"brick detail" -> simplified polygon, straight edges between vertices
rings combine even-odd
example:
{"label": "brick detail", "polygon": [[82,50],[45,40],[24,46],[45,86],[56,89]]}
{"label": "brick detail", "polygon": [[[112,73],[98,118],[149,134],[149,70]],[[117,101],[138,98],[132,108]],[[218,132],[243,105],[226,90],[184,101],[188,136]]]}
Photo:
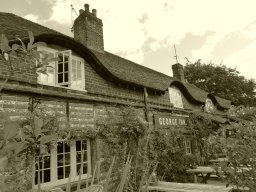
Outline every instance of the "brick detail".
{"label": "brick detail", "polygon": [[5,78],[9,77],[9,79],[27,83],[36,84],[37,82],[37,75],[35,67],[36,64],[27,56],[22,55],[18,55],[16,56],[10,55],[10,58],[11,64],[14,70],[14,74],[10,76],[10,65],[8,62],[4,61],[2,57],[0,57],[0,77],[5,79]]}
{"label": "brick detail", "polygon": [[103,31],[103,25],[102,20],[98,18],[93,14],[88,11],[90,10],[84,10],[78,17],[74,22],[74,38],[83,44],[87,47],[100,52],[104,52],[104,48]]}
{"label": "brick detail", "polygon": [[[10,120],[16,120],[23,119],[28,111],[28,107],[29,99],[28,97],[19,96],[17,95],[13,96],[13,95],[2,94],[1,96],[0,94],[0,117],[4,115],[10,118]],[[1,119],[0,122],[0,127],[2,127],[3,123],[3,119]]]}
{"label": "brick detail", "polygon": [[[89,93],[106,95],[112,97],[118,97],[118,99],[121,99],[132,100],[136,102],[142,102],[144,101],[143,90],[139,88],[135,89],[133,88],[135,87],[128,86],[130,87],[125,87],[122,85],[117,85],[117,83],[110,82],[105,80],[104,78],[97,74],[91,66],[85,61],[85,88]],[[171,106],[169,99],[169,96],[167,90],[164,95],[150,94],[149,92],[148,102],[152,102],[156,103],[160,105],[164,105]]]}
{"label": "brick detail", "polygon": [[70,124],[71,128],[84,128],[89,127],[93,128],[94,126],[94,109],[93,104],[84,104],[70,103],[70,111],[69,109],[70,117]]}
{"label": "brick detail", "polygon": [[66,104],[65,102],[57,101],[42,101],[41,99],[40,103],[41,104],[37,106],[41,108],[46,112],[46,114],[50,115],[55,116],[57,117],[58,121],[60,127],[65,127],[66,125],[67,120],[66,109]]}

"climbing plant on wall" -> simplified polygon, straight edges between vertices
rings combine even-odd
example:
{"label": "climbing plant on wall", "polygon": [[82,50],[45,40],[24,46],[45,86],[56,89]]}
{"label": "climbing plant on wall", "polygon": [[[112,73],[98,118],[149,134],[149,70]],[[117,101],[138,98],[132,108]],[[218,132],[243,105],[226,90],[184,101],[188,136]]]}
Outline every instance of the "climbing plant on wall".
{"label": "climbing plant on wall", "polygon": [[19,62],[24,62],[28,65],[27,61],[31,63],[31,62],[35,64],[34,65],[35,72],[46,74],[47,68],[47,67],[51,67],[49,62],[57,61],[58,59],[59,58],[54,58],[49,56],[49,55],[44,52],[40,51],[37,51],[37,47],[40,46],[45,46],[47,45],[43,42],[34,42],[35,40],[33,33],[30,31],[28,31],[28,37],[29,41],[27,45],[19,38],[16,39],[17,43],[13,43],[11,46],[7,37],[3,34],[1,34],[0,39],[0,55],[2,59],[2,60],[7,66],[9,70],[9,72],[3,83],[1,83],[0,89],[0,93],[4,87],[4,85],[8,82],[9,78],[15,74],[15,73],[19,73],[20,69],[19,66],[14,66],[13,60],[19,60]]}
{"label": "climbing plant on wall", "polygon": [[138,189],[139,185],[140,178],[142,175],[141,165],[143,157],[143,153],[142,149],[144,149],[142,145],[145,143],[143,139],[146,134],[147,128],[147,124],[143,117],[143,113],[140,112],[134,108],[130,107],[122,107],[117,110],[113,112],[109,111],[107,117],[97,122],[97,126],[99,127],[99,137],[101,141],[101,145],[104,149],[101,150],[103,154],[101,154],[104,159],[105,164],[102,164],[103,171],[106,171],[114,155],[116,158],[116,163],[114,172],[115,172],[117,177],[119,177],[121,172],[121,168],[125,161],[125,160],[129,153],[132,157],[132,176],[129,185],[130,190]]}

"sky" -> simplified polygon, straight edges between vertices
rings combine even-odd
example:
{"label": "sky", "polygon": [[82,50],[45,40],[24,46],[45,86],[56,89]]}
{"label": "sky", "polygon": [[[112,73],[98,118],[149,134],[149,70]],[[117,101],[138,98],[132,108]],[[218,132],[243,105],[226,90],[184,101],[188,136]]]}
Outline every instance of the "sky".
{"label": "sky", "polygon": [[77,13],[84,8],[85,3],[90,4],[90,10],[97,9],[97,16],[102,19],[103,23],[104,39],[104,47],[106,51],[113,53],[147,67],[163,73],[172,76],[172,72],[171,65],[176,63],[174,45],[175,45],[179,63],[186,65],[186,58],[193,62],[199,59],[206,63],[222,64],[232,68],[236,68],[240,73],[248,79],[252,78],[256,79],[256,0],[0,0],[0,11],[13,13],[17,15],[53,29],[70,36],[74,36],[71,32],[72,21],[77,17],[75,13],[71,14],[71,3]]}

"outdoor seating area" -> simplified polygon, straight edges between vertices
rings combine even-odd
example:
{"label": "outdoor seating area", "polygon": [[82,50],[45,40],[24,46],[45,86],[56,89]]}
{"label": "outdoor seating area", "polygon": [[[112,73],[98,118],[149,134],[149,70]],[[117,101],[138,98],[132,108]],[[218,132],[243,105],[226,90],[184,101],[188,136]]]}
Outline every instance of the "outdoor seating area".
{"label": "outdoor seating area", "polygon": [[212,174],[216,174],[216,170],[211,167],[207,166],[199,166],[199,167],[192,169],[188,169],[186,172],[193,175],[194,181],[193,179],[194,183],[197,183],[198,181],[198,176],[201,176],[202,177],[202,181],[201,179],[200,183],[204,183],[207,184],[207,180],[209,179]]}
{"label": "outdoor seating area", "polygon": [[161,182],[163,181],[155,183],[155,184],[148,187],[148,190],[152,192],[227,192],[231,190],[231,187],[227,187],[224,185],[215,185],[211,184],[207,185],[201,184],[182,183],[166,182]]}

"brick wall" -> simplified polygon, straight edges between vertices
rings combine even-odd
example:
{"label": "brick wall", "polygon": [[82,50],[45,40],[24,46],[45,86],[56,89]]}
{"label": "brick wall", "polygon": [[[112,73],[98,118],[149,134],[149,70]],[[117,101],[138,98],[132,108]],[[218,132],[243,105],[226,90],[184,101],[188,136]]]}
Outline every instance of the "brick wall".
{"label": "brick wall", "polygon": [[[85,61],[85,89],[90,93],[100,94],[107,95],[115,97],[119,97],[124,98],[131,99],[142,102],[144,101],[144,94],[143,90],[138,88],[136,89],[133,87],[125,87],[122,85],[118,85],[115,83],[107,81],[95,72],[93,68]],[[154,102],[159,104],[171,106],[171,105],[169,101],[169,96],[167,90],[164,95],[152,94],[149,93],[148,101],[150,102]]]}
{"label": "brick wall", "polygon": [[74,22],[74,38],[82,43],[86,46],[92,49],[100,52],[104,52],[104,48],[103,31],[103,27],[102,20],[98,18],[94,15],[88,10],[84,10],[78,17]]}
{"label": "brick wall", "polygon": [[[104,97],[110,97],[116,99],[117,101],[122,99],[127,100],[132,103],[138,103],[143,104],[144,100],[144,93],[142,88],[135,88],[131,86],[125,87],[122,83],[121,85],[116,83],[110,82],[106,80],[98,74],[95,71],[85,60],[85,88],[91,96],[95,94],[100,95]],[[37,75],[35,69],[35,63],[29,61],[29,59],[25,57],[24,59],[11,58],[15,71],[15,72],[11,79],[21,82],[31,83],[35,85],[37,81]],[[170,102],[168,90],[163,94],[156,94],[152,92],[148,91],[148,102],[156,105],[167,107],[171,107],[172,105]],[[0,76],[3,82],[3,78],[7,77],[9,73],[9,69],[7,63],[0,57]],[[186,109],[201,110],[201,106],[196,104],[192,104],[191,102],[186,99],[186,97],[182,96],[184,107]],[[64,48],[62,47],[50,45],[57,50],[61,50]],[[217,112],[223,114],[224,112],[218,110]],[[52,88],[57,90],[57,88],[53,87]]]}
{"label": "brick wall", "polygon": [[0,113],[8,116],[13,120],[22,118],[26,115],[28,107],[29,99],[28,97],[24,96],[15,95],[1,94],[0,97]]}
{"label": "brick wall", "polygon": [[[35,66],[35,62],[32,62],[28,57],[24,56],[20,57],[14,56],[11,55],[9,59],[12,65],[14,70],[14,74],[10,76],[10,79],[13,80],[29,83],[36,84],[37,82],[37,76]],[[9,77],[10,73],[10,69],[9,67],[10,65],[8,63],[4,61],[2,57],[0,57],[0,76],[1,78],[5,78]]]}

